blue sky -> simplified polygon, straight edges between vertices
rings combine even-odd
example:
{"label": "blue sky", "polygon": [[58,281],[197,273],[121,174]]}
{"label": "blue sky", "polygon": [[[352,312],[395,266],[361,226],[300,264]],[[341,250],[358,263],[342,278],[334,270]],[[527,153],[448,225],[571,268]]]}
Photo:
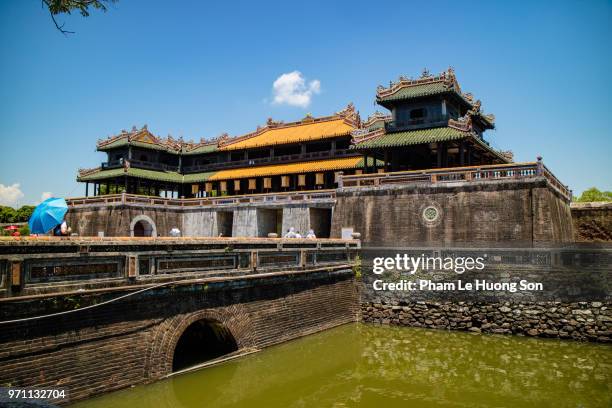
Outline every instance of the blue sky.
{"label": "blue sky", "polygon": [[[577,193],[593,185],[611,191],[612,109],[612,3],[608,1],[490,2],[324,2],[184,2],[119,0],[107,13],[95,12],[87,19],[77,15],[57,17],[76,33],[65,37],[55,29],[49,15],[36,0],[6,0],[0,3],[0,151],[0,200],[12,200],[13,205],[39,202],[45,191],[57,196],[82,196],[85,187],[75,182],[77,168],[98,166],[105,156],[95,151],[96,139],[146,123],[155,134],[195,139],[214,137],[224,132],[235,135],[251,131],[269,117],[287,121],[301,119],[308,111],[316,116],[332,114],[353,101],[364,119],[374,111],[375,87],[401,75],[418,76],[424,67],[435,73],[453,65],[463,89],[482,99],[484,111],[496,114],[497,130],[488,133],[488,140],[497,148],[513,150],[516,161],[532,161],[541,153],[547,166]],[[290,106],[291,98],[280,98],[284,103],[274,103],[273,84],[283,73],[301,72],[309,106]]]}

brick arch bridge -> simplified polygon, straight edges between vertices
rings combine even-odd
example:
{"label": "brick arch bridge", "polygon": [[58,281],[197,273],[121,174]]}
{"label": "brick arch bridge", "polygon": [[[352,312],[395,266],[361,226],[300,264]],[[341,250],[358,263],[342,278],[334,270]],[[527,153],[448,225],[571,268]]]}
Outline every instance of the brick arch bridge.
{"label": "brick arch bridge", "polygon": [[[137,384],[153,382],[172,373],[174,351],[181,336],[191,324],[202,319],[217,322],[229,330],[240,350],[258,349],[357,320],[358,294],[350,267],[324,267],[313,271],[282,271],[232,278],[214,278],[203,281],[184,281],[152,289],[121,300],[74,313],[32,321],[0,325],[0,384],[8,383],[21,387],[53,386],[70,389],[69,400],[54,401],[63,404]],[[20,317],[25,309],[37,316],[49,313],[55,299],[35,299],[5,302],[0,310],[0,320],[4,321]],[[64,296],[58,304],[84,306],[105,301],[126,294],[124,286],[112,291],[82,296]]]}
{"label": "brick arch bridge", "polygon": [[220,324],[230,332],[236,343],[239,350],[257,346],[257,340],[253,335],[253,326],[244,307],[236,305],[215,309],[206,309],[173,316],[161,322],[154,331],[153,339],[145,360],[145,368],[150,378],[161,378],[173,372],[173,360],[177,344],[185,332],[192,324],[203,320]]}

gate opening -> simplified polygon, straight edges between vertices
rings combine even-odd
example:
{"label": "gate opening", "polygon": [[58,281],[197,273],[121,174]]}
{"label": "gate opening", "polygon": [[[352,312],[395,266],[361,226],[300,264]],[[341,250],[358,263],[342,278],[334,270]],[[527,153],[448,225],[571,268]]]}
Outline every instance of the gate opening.
{"label": "gate opening", "polygon": [[332,218],[332,210],[328,208],[310,208],[310,226],[313,230],[318,238],[329,238],[330,234]]}
{"label": "gate opening", "polygon": [[195,322],[188,326],[180,338],[175,348],[172,367],[173,372],[179,371],[186,368],[194,366],[238,350],[237,344],[234,338],[228,329],[220,323],[204,319]]}
{"label": "gate opening", "polygon": [[133,233],[135,237],[151,237],[153,229],[150,223],[144,220],[139,220],[134,226],[134,228]]}
{"label": "gate opening", "polygon": [[219,236],[224,237],[232,237],[233,221],[233,212],[229,211],[218,211],[217,214],[217,223]]}
{"label": "gate opening", "polygon": [[257,209],[258,237],[267,237],[269,233],[276,233],[280,237],[282,237],[282,227],[283,213],[282,209]]}

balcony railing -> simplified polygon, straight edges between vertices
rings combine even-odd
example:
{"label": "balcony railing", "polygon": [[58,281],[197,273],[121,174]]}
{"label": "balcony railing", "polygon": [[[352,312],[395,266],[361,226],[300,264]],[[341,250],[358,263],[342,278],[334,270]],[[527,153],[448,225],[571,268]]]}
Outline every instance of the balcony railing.
{"label": "balcony railing", "polygon": [[332,152],[331,150],[298,154],[277,156],[234,161],[230,161],[215,163],[187,166],[183,166],[183,172],[187,173],[204,172],[230,168],[246,167],[254,165],[279,164],[303,161],[304,160],[320,159],[349,156],[356,154],[355,151],[347,149],[340,149]]}
{"label": "balcony railing", "polygon": [[546,178],[552,188],[568,201],[571,201],[572,193],[570,189],[564,185],[544,166],[542,162],[538,162],[491,165],[438,169],[421,170],[357,175],[343,175],[340,179],[339,188],[368,187],[374,187],[385,185],[416,183],[426,183],[433,184],[457,182],[482,181],[521,179],[540,177]]}
{"label": "balcony railing", "polygon": [[123,205],[128,204],[142,206],[165,206],[185,207],[216,206],[261,203],[270,203],[274,204],[291,203],[300,202],[298,203],[330,201],[335,199],[335,190],[318,190],[316,191],[288,192],[227,196],[199,198],[181,199],[165,198],[153,196],[145,196],[125,193],[90,197],[72,198],[66,200],[69,206]]}
{"label": "balcony railing", "polygon": [[[138,168],[155,170],[164,171],[172,171],[176,172],[180,170],[178,165],[170,165],[162,163],[153,162],[137,160],[129,160],[130,166]],[[109,169],[119,168],[124,166],[124,160],[117,160],[119,161],[103,162],[100,167],[104,170]]]}
{"label": "balcony railing", "polygon": [[398,121],[398,120],[387,122],[385,123],[385,127],[386,131],[390,132],[394,132],[408,130],[416,130],[416,129],[446,125],[450,117],[447,115],[438,115],[436,116],[430,116],[419,118]]}

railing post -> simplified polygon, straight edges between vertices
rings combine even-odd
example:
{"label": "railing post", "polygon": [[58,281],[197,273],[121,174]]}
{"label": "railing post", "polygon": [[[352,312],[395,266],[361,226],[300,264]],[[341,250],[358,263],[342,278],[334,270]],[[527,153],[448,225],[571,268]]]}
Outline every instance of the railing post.
{"label": "railing post", "polygon": [[20,290],[22,286],[22,282],[21,275],[22,265],[21,261],[15,261],[11,262],[11,285],[14,290]]}
{"label": "railing post", "polygon": [[131,255],[127,257],[128,265],[128,279],[135,279],[137,275],[137,257],[135,256],[131,256]]}
{"label": "railing post", "polygon": [[338,182],[337,180],[338,188],[343,188],[343,173],[344,172],[341,171],[337,172],[337,174]]}
{"label": "railing post", "polygon": [[542,156],[537,156],[537,162],[536,175],[541,176],[543,173],[543,165]]}
{"label": "railing post", "polygon": [[122,192],[121,195],[121,203],[124,204],[126,203],[126,199],[125,197],[126,193],[124,192]]}
{"label": "railing post", "polygon": [[258,263],[257,255],[257,251],[251,251],[250,257],[251,265],[250,264],[252,272],[256,272],[257,270],[257,261]]}

